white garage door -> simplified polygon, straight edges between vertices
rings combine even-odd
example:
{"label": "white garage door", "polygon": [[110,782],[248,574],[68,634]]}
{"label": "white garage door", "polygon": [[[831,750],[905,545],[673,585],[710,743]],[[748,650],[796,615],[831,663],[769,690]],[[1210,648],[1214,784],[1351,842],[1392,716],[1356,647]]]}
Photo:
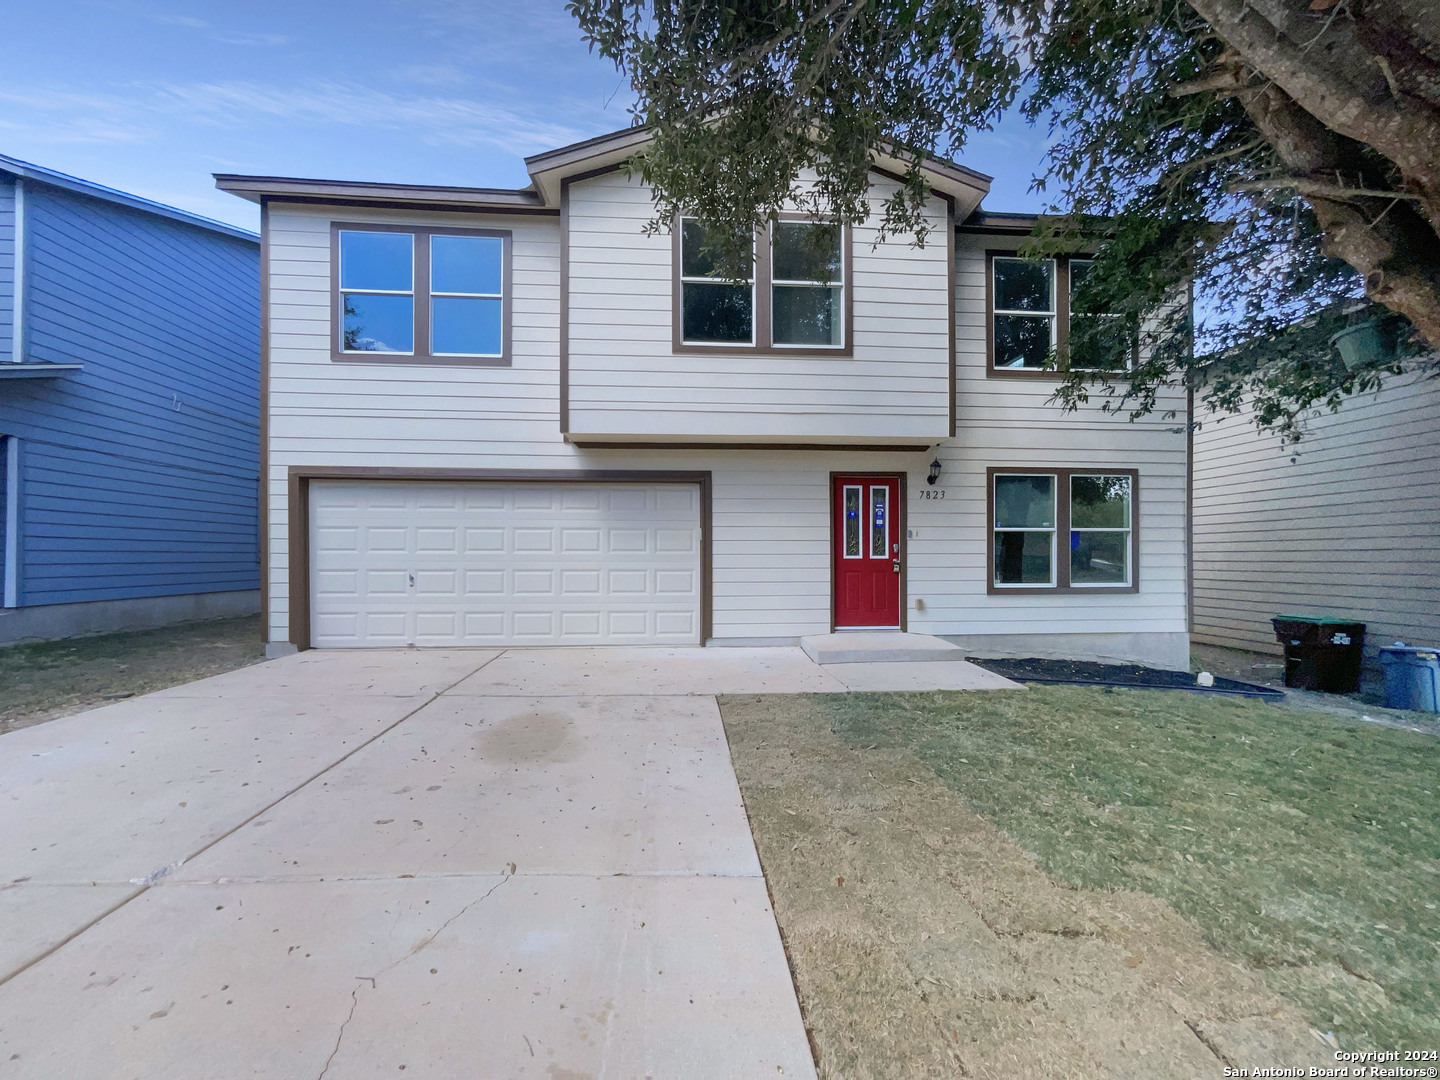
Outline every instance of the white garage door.
{"label": "white garage door", "polygon": [[611,484],[312,481],[310,488],[312,645],[336,647],[648,644],[698,644],[700,639],[700,503],[698,486],[690,484]]}

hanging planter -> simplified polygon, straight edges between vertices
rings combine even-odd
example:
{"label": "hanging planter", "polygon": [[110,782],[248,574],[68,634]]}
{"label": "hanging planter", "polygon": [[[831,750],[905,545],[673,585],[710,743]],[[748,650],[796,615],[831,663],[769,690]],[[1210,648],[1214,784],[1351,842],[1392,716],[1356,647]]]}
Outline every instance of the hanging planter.
{"label": "hanging planter", "polygon": [[1392,317],[1383,316],[1365,320],[1340,331],[1329,337],[1330,344],[1337,349],[1346,368],[1352,370],[1368,366],[1393,362],[1398,354],[1398,337],[1396,321]]}

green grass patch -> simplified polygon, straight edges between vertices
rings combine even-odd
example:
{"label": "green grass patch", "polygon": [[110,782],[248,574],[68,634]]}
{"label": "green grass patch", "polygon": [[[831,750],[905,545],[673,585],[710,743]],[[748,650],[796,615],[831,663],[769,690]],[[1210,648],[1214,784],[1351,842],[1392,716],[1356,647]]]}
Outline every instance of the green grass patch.
{"label": "green grass patch", "polygon": [[1080,886],[1137,889],[1161,898],[1197,923],[1210,943],[1240,963],[1262,970],[1273,987],[1306,1009],[1317,1028],[1335,1031],[1347,1048],[1434,1048],[1440,1042],[1440,739],[1247,700],[1174,692],[1034,686],[1025,692],[819,695],[834,732],[851,744],[910,749],[974,807],[1037,857],[1048,874]]}

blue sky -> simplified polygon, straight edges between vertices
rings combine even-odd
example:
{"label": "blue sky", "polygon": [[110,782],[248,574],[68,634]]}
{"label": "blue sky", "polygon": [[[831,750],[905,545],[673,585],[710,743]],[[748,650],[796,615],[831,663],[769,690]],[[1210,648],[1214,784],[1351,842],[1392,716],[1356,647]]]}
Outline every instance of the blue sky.
{"label": "blue sky", "polygon": [[[522,157],[628,125],[629,89],[611,64],[589,54],[561,0],[247,0],[61,0],[57,4],[9,4],[0,49],[0,152],[251,229],[259,224],[255,206],[214,190],[210,173],[225,172],[420,183],[518,187],[527,183]],[[1043,136],[1016,119],[974,139],[961,160],[996,177],[987,209],[1035,210],[1040,199],[1026,192],[1043,150]]]}

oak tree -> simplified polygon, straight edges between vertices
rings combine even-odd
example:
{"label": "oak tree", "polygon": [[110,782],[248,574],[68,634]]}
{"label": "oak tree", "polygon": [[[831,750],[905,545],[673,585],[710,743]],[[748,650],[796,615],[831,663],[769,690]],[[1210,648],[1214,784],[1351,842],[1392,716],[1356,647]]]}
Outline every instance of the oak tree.
{"label": "oak tree", "polygon": [[[1027,246],[1034,254],[1094,249],[1097,258],[1075,301],[1078,310],[1110,315],[1089,325],[1112,327],[1122,318],[1142,343],[1139,362],[1126,372],[1068,372],[1056,396],[1068,408],[1097,397],[1105,408],[1140,415],[1156,408],[1157,391],[1207,365],[1206,394],[1213,408],[1234,409],[1250,399],[1261,423],[1294,434],[1304,410],[1378,384],[1399,362],[1385,356],[1348,370],[1326,342],[1346,322],[1388,308],[1410,366],[1432,364],[1440,341],[1440,3],[1430,0],[573,0],[570,6],[590,44],[626,72],[635,95],[634,118],[654,135],[632,166],[655,192],[657,228],[681,209],[702,219],[723,263],[739,265],[750,235],[791,200],[816,213],[851,223],[869,216],[870,158],[876,146],[911,164],[898,191],[880,210],[882,230],[924,243],[922,159],[963,154],[966,138],[1013,107],[1051,131],[1050,149],[1036,184],[1050,203]],[[1198,327],[1175,299],[1194,288]],[[815,182],[798,190],[801,170],[812,170]],[[1356,316],[1361,297],[1377,306]]]}

